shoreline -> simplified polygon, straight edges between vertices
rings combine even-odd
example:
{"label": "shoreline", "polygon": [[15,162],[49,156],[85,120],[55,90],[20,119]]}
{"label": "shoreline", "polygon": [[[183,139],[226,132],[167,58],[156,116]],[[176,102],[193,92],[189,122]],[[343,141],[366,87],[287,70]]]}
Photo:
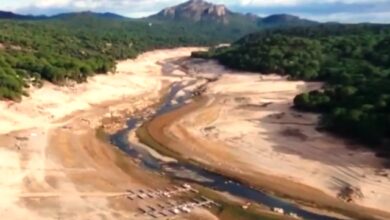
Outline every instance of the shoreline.
{"label": "shoreline", "polygon": [[[151,104],[157,103],[161,98],[161,90],[164,82],[174,82],[180,80],[180,77],[164,76],[162,69],[171,62],[167,59],[187,57],[193,49],[189,48],[172,49],[147,52],[135,60],[124,61],[122,69],[128,71],[115,74],[100,75],[89,78],[88,83],[79,84],[74,87],[57,87],[53,85],[46,85],[40,89],[35,88],[31,95],[19,103],[15,103],[8,107],[6,102],[0,102],[0,114],[4,113],[0,119],[2,123],[0,127],[0,184],[1,192],[0,206],[8,210],[2,215],[6,219],[23,219],[27,217],[38,220],[56,219],[60,216],[67,219],[76,220],[101,218],[110,219],[136,219],[138,205],[126,198],[128,189],[162,188],[172,186],[171,181],[158,174],[144,170],[120,150],[98,138],[99,133],[96,129],[105,124],[104,117],[115,120],[123,114],[132,114],[137,111],[142,111]],[[112,131],[116,131],[119,127],[113,124]],[[209,211],[199,210],[204,216]],[[47,96],[48,92],[53,92],[52,96]]]}
{"label": "shoreline", "polygon": [[[129,97],[137,97],[142,100],[145,94],[153,93],[157,94],[161,88],[162,81],[180,81],[181,72],[173,67],[170,69],[166,66],[175,66],[171,62],[172,59],[176,59],[188,57],[193,50],[200,50],[203,48],[185,47],[180,48],[156,50],[143,53],[139,55],[136,59],[132,59],[117,61],[115,73],[110,73],[92,76],[88,78],[87,82],[68,86],[58,86],[47,82],[40,88],[32,87],[28,90],[29,96],[23,98],[21,102],[5,101],[0,101],[0,134],[6,134],[10,132],[32,128],[42,124],[52,124],[58,121],[63,121],[67,116],[77,112],[92,109],[94,106],[114,100],[125,99]],[[165,72],[172,72],[178,74],[168,76],[164,75]]]}
{"label": "shoreline", "polygon": [[[145,125],[145,130],[155,142],[159,145],[157,150],[165,154],[170,153],[176,158],[180,158],[191,163],[195,163],[205,168],[240,181],[256,187],[286,198],[296,201],[298,200],[298,204],[313,206],[317,208],[328,210],[332,210],[345,215],[360,219],[371,219],[375,216],[381,216],[385,218],[390,217],[390,213],[383,212],[379,210],[369,208],[347,203],[326,194],[319,190],[306,185],[289,180],[282,177],[273,176],[254,170],[245,175],[241,172],[230,170],[226,167],[216,165],[218,160],[214,160],[207,155],[201,156],[189,153],[194,151],[188,150],[196,148],[196,145],[202,144],[201,139],[191,139],[197,143],[190,146],[186,143],[181,141],[180,138],[188,137],[189,133],[182,128],[173,126],[176,122],[181,121],[184,117],[189,115],[207,105],[208,100],[195,101],[178,109],[156,118]],[[215,155],[222,155],[228,161],[234,161],[234,157],[223,152]],[[177,132],[181,132],[180,137],[177,136]],[[217,145],[221,146],[223,143],[218,142]],[[363,214],[362,210],[370,214]],[[204,145],[208,142],[203,142]],[[179,148],[176,146],[182,146]]]}

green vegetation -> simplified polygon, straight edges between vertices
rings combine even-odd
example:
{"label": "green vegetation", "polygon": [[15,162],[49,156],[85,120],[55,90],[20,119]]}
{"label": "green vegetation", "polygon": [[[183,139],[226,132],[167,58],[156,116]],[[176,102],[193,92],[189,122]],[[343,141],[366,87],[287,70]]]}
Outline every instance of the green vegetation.
{"label": "green vegetation", "polygon": [[390,156],[390,126],[390,62],[390,27],[378,25],[323,25],[314,27],[305,27],[290,29],[265,31],[247,36],[229,47],[213,49],[205,53],[194,53],[193,57],[214,58],[218,59],[221,63],[233,68],[264,73],[276,73],[287,75],[292,79],[317,80],[327,82],[323,90],[300,94],[294,99],[295,107],[300,110],[317,112],[322,114],[321,127],[338,134],[356,139],[376,148],[384,156]]}
{"label": "green vegetation", "polygon": [[85,82],[90,75],[104,73],[114,70],[116,60],[136,57],[140,53],[147,50],[192,45],[208,45],[237,39],[247,32],[235,31],[228,27],[216,24],[199,24],[189,25],[185,23],[179,23],[157,22],[152,24],[145,20],[136,20],[114,17],[110,18],[99,14],[87,12],[68,14],[48,19],[36,20],[0,20],[0,99],[9,99],[18,100],[27,86],[34,85],[39,86],[44,79],[57,84],[63,84],[70,80]]}

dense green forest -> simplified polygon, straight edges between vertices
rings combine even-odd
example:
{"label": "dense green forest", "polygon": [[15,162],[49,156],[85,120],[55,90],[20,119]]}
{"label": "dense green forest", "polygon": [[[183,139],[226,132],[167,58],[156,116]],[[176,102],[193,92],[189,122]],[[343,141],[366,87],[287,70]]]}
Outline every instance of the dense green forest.
{"label": "dense green forest", "polygon": [[49,19],[27,20],[0,20],[0,99],[8,99],[19,100],[27,87],[33,85],[40,85],[44,79],[57,84],[62,84],[68,80],[85,81],[87,77],[93,74],[105,73],[114,70],[116,60],[136,57],[139,53],[153,49],[192,45],[209,45],[233,40],[243,36],[246,32],[242,30],[233,30],[225,26],[214,24],[195,24],[191,26],[184,23],[151,23],[145,20],[122,19],[117,17],[107,18],[89,12],[83,13],[66,14],[62,16]]}
{"label": "dense green forest", "polygon": [[362,141],[378,149],[381,154],[390,156],[390,55],[390,27],[378,25],[322,25],[314,27],[308,27],[280,30],[271,30],[249,35],[236,42],[229,47],[213,49],[205,53],[194,53],[193,57],[212,58],[218,59],[221,63],[233,68],[264,73],[275,73],[287,75],[292,79],[311,80],[318,80],[326,82],[325,88],[319,91],[314,91],[298,95],[294,100],[295,107],[300,110],[322,113],[321,127],[330,131]]}

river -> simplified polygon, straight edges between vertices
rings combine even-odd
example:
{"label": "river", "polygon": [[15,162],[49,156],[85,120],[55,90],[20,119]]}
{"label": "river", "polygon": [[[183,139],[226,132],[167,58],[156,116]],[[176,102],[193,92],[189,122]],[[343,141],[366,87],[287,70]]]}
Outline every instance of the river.
{"label": "river", "polygon": [[[192,93],[187,92],[184,96],[177,97],[176,94],[188,85],[181,82],[177,82],[172,85],[170,90],[162,103],[153,114],[147,117],[138,115],[134,115],[128,119],[126,128],[117,132],[110,137],[111,143],[119,148],[133,158],[140,160],[143,168],[157,172],[162,172],[167,176],[173,179],[182,180],[188,182],[193,182],[220,192],[226,192],[232,195],[236,196],[271,207],[276,207],[283,208],[286,213],[295,213],[302,218],[313,220],[335,220],[336,218],[314,213],[306,210],[293,203],[277,197],[273,196],[247,185],[235,181],[217,173],[209,171],[199,166],[185,162],[167,163],[160,160],[154,157],[145,149],[139,146],[135,143],[131,143],[128,139],[130,132],[134,132],[141,124],[152,118],[174,110],[179,107],[185,104],[187,100],[192,99]],[[196,83],[196,80],[189,83],[192,84]]]}

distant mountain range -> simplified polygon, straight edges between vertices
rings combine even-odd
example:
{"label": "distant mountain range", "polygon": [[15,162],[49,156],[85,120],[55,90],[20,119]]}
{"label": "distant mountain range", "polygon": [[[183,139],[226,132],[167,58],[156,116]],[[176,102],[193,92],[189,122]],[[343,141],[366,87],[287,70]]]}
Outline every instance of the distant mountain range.
{"label": "distant mountain range", "polygon": [[299,18],[301,17],[285,14],[275,14],[277,15],[273,15],[263,18],[259,18],[257,21],[259,26],[265,25],[266,26],[278,26],[282,25],[283,26],[296,25],[300,26],[305,25],[313,25],[318,24],[318,22],[310,20]]}
{"label": "distant mountain range", "polygon": [[6,11],[0,11],[0,19],[16,19],[23,20],[21,19],[27,20],[31,19],[42,18],[42,16],[36,16],[24,15],[16,14],[12,12]]}
{"label": "distant mountain range", "polygon": [[[217,5],[201,0],[190,0],[179,5],[163,9],[157,14],[144,18],[138,19],[154,22],[187,22],[194,23],[217,24],[240,29],[244,26],[248,28],[264,27],[283,26],[306,25],[316,24],[317,22],[299,18],[296,16],[285,14],[272,15],[264,18],[262,18],[254,14],[244,14],[231,11],[224,5]],[[37,16],[16,14],[12,12],[0,11],[0,19],[31,20],[58,19],[89,17],[105,18],[110,19],[131,19],[120,15],[112,13],[98,13],[89,11],[59,14],[52,16]]]}
{"label": "distant mountain range", "polygon": [[41,15],[42,16],[25,15],[17,14],[12,12],[4,11],[0,11],[0,19],[21,20],[35,20],[56,19],[62,19],[78,17],[98,17],[102,18],[119,19],[128,19],[125,17],[117,14],[111,13],[99,13],[88,11],[81,12],[65,13],[60,14],[51,16]]}
{"label": "distant mountain range", "polygon": [[47,18],[58,19],[76,18],[85,17],[93,17],[111,19],[129,19],[129,18],[113,13],[108,12],[104,13],[98,13],[89,11],[86,11],[82,12],[70,13],[66,13],[55,15]]}

